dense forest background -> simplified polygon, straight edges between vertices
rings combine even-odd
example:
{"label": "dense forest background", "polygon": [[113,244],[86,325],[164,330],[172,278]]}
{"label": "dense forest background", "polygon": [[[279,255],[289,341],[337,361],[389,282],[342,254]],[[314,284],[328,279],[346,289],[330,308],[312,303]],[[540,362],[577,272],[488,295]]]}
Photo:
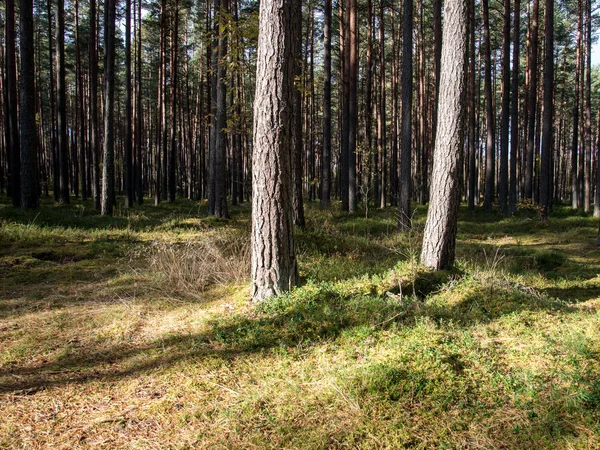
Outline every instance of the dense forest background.
{"label": "dense forest background", "polygon": [[[3,45],[1,51],[0,188],[20,206],[21,173],[36,186],[38,193],[64,203],[72,196],[91,199],[100,210],[103,177],[114,181],[115,193],[124,195],[126,207],[152,199],[156,203],[182,197],[209,200],[208,213],[227,217],[227,205],[250,200],[253,111],[259,2],[240,1],[192,2],[184,0],[117,1],[115,18],[106,17],[105,2],[81,0],[33,1],[32,45],[23,39],[19,17],[27,1],[17,5],[8,0],[0,13]],[[410,215],[410,202],[428,202],[435,132],[441,43],[442,2],[435,0],[415,4],[374,0],[319,3],[309,0],[303,2],[296,82],[301,113],[295,128],[294,163],[295,199],[319,200],[327,206],[330,198],[342,199],[342,210],[400,204],[401,215]],[[461,192],[471,208],[481,203],[505,214],[540,203],[540,192],[548,192],[551,203],[570,202],[573,207],[600,214],[597,184],[599,127],[597,70],[591,67],[591,47],[599,21],[592,0],[556,1],[553,28],[546,29],[546,3],[537,1],[513,2],[475,1],[469,7],[466,131]],[[33,75],[35,113],[34,170],[21,169],[18,135],[18,114],[28,114],[19,85],[26,74]],[[106,23],[116,22],[114,98],[114,168],[105,161],[107,74]],[[553,135],[549,166],[543,166],[544,91],[551,88],[554,113],[548,115]],[[553,77],[545,88],[545,60],[549,34],[553,39]],[[303,224],[302,201],[294,201],[296,223]]]}

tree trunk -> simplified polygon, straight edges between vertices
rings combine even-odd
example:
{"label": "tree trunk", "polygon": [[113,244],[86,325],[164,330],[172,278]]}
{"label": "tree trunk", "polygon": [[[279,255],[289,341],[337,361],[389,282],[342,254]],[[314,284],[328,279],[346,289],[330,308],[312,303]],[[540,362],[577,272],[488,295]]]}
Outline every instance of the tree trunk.
{"label": "tree trunk", "polygon": [[5,131],[5,135],[7,146],[7,155],[9,179],[9,194],[12,198],[12,203],[14,207],[19,207],[21,199],[20,191],[21,187],[20,174],[20,148],[17,109],[16,51],[15,40],[15,7],[14,0],[6,0],[5,11],[6,20],[5,24],[6,40],[6,78],[7,100],[7,115],[8,123]]}
{"label": "tree trunk", "polygon": [[56,64],[58,73],[57,80],[57,135],[59,170],[59,202],[64,203],[69,203],[69,181],[68,158],[67,116],[66,113],[66,78],[65,55],[65,45],[64,36],[65,32],[64,11],[64,0],[57,0],[57,7],[56,18],[57,22],[56,33],[56,42],[57,48],[56,57],[57,59]]}
{"label": "tree trunk", "polygon": [[529,58],[530,62],[529,68],[528,117],[529,122],[527,129],[528,134],[527,139],[527,148],[524,187],[524,195],[525,199],[533,199],[533,180],[535,157],[534,159],[535,147],[537,104],[538,50],[538,27],[539,5],[539,0],[534,0],[533,4],[531,34],[531,46]]}
{"label": "tree trunk", "polygon": [[328,207],[330,202],[331,190],[331,145],[332,141],[331,130],[331,55],[332,46],[331,42],[332,28],[332,0],[325,0],[324,19],[324,59],[323,104],[323,149],[321,165],[321,196],[320,200],[323,207]]}
{"label": "tree trunk", "polygon": [[254,131],[252,225],[252,297],[255,302],[260,302],[269,297],[279,295],[296,285],[298,275],[294,247],[292,212],[292,187],[290,141],[294,100],[294,64],[292,51],[294,47],[294,23],[297,19],[301,9],[299,0],[262,0],[260,7],[256,86],[254,109]]}
{"label": "tree trunk", "polygon": [[486,104],[486,129],[487,133],[486,144],[486,160],[485,183],[485,190],[484,209],[490,213],[492,210],[492,204],[494,199],[495,183],[495,127],[494,106],[492,88],[491,65],[490,35],[489,12],[489,0],[482,0],[484,29],[484,85]]}
{"label": "tree trunk", "polygon": [[126,0],[125,11],[125,70],[126,97],[125,102],[125,172],[125,207],[129,208],[133,206],[134,200],[133,165],[133,149],[132,108],[132,81],[131,58],[131,0]]}
{"label": "tree trunk", "polygon": [[444,23],[439,103],[439,113],[432,179],[431,199],[425,228],[421,259],[423,265],[439,270],[454,264],[458,208],[460,200],[460,173],[463,145],[463,121],[465,80],[464,71],[466,66],[467,44],[467,9],[465,0],[447,0],[445,8],[445,19]]}
{"label": "tree trunk", "polygon": [[179,1],[175,0],[173,6],[173,27],[171,47],[170,75],[171,77],[171,119],[170,142],[170,146],[168,170],[168,198],[169,202],[175,202],[177,184],[176,179],[177,132],[178,123],[177,122],[177,94],[178,72],[178,40],[179,18]]}
{"label": "tree trunk", "polygon": [[36,135],[35,80],[34,45],[33,0],[20,0],[20,63],[21,67],[20,80],[20,147],[21,177],[21,207],[26,209],[39,207],[39,192]]}
{"label": "tree trunk", "polygon": [[[551,164],[554,130],[553,126],[554,112],[554,30],[554,0],[545,0],[545,48],[544,71],[543,85],[544,89],[543,100],[543,123],[540,174],[540,204],[542,207],[542,218],[547,217],[552,197],[552,193],[551,189],[553,176]],[[591,129],[590,131],[590,149],[591,147]]]}
{"label": "tree trunk", "polygon": [[510,0],[504,0],[503,30],[502,69],[502,105],[501,128],[500,162],[499,185],[498,193],[499,201],[499,212],[505,215],[509,213],[508,199],[509,195],[509,147],[510,103],[510,84],[511,80],[510,73]]}
{"label": "tree trunk", "polygon": [[519,146],[519,74],[520,48],[520,0],[515,0],[514,6],[513,45],[512,89],[511,92],[512,97],[511,102],[511,121],[510,126],[511,130],[510,169],[509,206],[509,212],[513,214],[516,210],[517,200],[517,158]]}
{"label": "tree trunk", "polygon": [[105,0],[104,29],[104,46],[105,50],[104,61],[104,129],[103,162],[102,192],[101,201],[101,215],[113,215],[115,192],[114,165],[114,113],[115,107],[114,103],[115,89],[115,26],[116,0]]}
{"label": "tree trunk", "polygon": [[398,230],[405,231],[411,229],[411,179],[412,137],[412,114],[413,92],[413,80],[412,76],[413,70],[412,56],[413,48],[413,2],[409,0],[404,2],[403,9],[403,31],[402,64],[402,92],[401,145],[399,187],[399,197]]}

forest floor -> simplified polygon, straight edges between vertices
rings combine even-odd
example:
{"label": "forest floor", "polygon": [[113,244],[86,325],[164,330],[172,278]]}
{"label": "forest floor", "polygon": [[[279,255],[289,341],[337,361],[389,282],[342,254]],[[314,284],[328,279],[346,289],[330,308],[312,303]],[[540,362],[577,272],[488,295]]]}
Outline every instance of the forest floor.
{"label": "forest floor", "polygon": [[558,206],[547,222],[539,222],[534,211],[522,211],[511,219],[461,208],[455,270],[435,275],[417,264],[426,210],[418,206],[413,233],[396,234],[395,209],[371,210],[369,219],[307,205],[307,228],[296,233],[302,287],[256,308],[248,300],[250,205],[234,206],[231,220],[205,219],[205,205],[186,201],[117,211],[114,218],[99,217],[89,203],[57,207],[47,200],[38,212],[15,211],[3,197],[0,204],[0,448],[104,449],[279,448],[318,449],[477,448],[600,449],[600,250],[595,244],[598,220]]}

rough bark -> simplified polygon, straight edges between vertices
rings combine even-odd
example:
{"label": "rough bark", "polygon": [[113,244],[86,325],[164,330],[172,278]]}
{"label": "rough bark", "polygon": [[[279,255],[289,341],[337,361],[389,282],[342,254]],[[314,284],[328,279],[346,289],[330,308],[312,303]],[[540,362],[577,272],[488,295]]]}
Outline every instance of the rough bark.
{"label": "rough bark", "polygon": [[464,73],[466,65],[467,37],[467,9],[465,0],[448,0],[445,7],[445,18],[443,34],[439,104],[439,113],[432,179],[431,199],[424,234],[421,263],[426,266],[439,270],[450,266],[454,263],[458,208],[460,200],[460,170],[462,162],[463,138],[463,121],[465,78]]}
{"label": "rough bark", "polygon": [[279,295],[296,285],[298,275],[294,247],[292,212],[292,187],[290,141],[292,133],[292,120],[290,108],[293,104],[294,74],[292,21],[297,19],[296,13],[300,10],[298,0],[263,0],[260,5],[256,87],[254,106],[254,129],[252,225],[252,297],[255,302],[260,302],[269,297]]}

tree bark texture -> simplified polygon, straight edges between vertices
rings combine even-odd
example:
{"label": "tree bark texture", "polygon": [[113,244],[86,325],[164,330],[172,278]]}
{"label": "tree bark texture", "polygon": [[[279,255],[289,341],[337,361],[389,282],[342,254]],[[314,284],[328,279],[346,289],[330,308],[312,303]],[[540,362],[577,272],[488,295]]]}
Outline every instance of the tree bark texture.
{"label": "tree bark texture", "polygon": [[293,239],[291,152],[293,102],[294,92],[294,59],[298,55],[292,55],[294,32],[292,24],[300,10],[299,0],[263,0],[260,5],[256,87],[254,106],[254,128],[252,226],[252,297],[255,302],[260,302],[269,297],[279,295],[296,285],[298,276]]}
{"label": "tree bark texture", "polygon": [[467,36],[467,8],[465,0],[448,0],[445,7],[439,100],[439,111],[432,177],[431,198],[424,234],[424,238],[420,263],[438,270],[451,266],[454,262],[458,207],[460,200],[460,172],[462,163],[464,114],[464,101]]}

